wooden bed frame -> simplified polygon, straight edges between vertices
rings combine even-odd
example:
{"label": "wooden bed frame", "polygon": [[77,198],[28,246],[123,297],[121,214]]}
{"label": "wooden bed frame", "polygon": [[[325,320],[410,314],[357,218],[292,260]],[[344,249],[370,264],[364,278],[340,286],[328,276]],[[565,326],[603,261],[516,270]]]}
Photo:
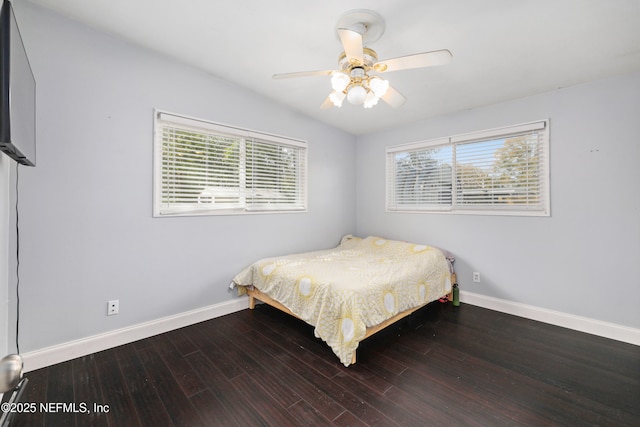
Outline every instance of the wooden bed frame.
{"label": "wooden bed frame", "polygon": [[[256,299],[301,320],[305,321],[292,312],[286,307],[254,287],[252,288],[245,288],[249,297],[249,308],[253,310],[255,307]],[[433,301],[431,301],[423,305],[415,307],[399,313],[383,322],[377,325],[371,327],[367,327],[365,336],[361,339],[363,340],[367,338],[418,310],[422,308]],[[446,295],[448,301],[452,301],[453,285],[457,283],[456,278],[456,274],[452,272],[451,277],[452,290]],[[354,352],[351,363],[352,364],[356,364],[356,353]]]}

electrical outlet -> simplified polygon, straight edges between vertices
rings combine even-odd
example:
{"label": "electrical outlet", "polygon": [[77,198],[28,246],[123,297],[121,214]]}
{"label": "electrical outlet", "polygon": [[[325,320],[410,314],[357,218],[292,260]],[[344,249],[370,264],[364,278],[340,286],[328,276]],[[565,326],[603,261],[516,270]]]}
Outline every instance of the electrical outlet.
{"label": "electrical outlet", "polygon": [[473,282],[478,283],[480,283],[480,273],[478,272],[473,272]]}
{"label": "electrical outlet", "polygon": [[112,301],[108,301],[108,306],[107,315],[112,316],[110,315],[115,315],[119,313],[119,300],[110,300]]}

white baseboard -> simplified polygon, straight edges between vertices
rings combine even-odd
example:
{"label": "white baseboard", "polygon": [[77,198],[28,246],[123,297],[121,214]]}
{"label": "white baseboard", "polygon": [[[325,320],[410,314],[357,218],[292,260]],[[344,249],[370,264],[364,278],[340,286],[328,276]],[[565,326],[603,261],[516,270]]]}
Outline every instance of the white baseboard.
{"label": "white baseboard", "polygon": [[466,303],[525,318],[571,329],[628,343],[636,345],[640,345],[640,329],[633,328],[588,318],[505,300],[473,293],[460,291],[460,301]]}
{"label": "white baseboard", "polygon": [[207,320],[242,310],[248,308],[248,297],[240,297],[232,300],[174,315],[116,330],[29,352],[22,354],[25,372],[31,371],[125,344]]}
{"label": "white baseboard", "polygon": [[[25,372],[31,371],[118,346],[242,310],[248,308],[248,298],[242,297],[221,303],[112,331],[22,354]],[[468,292],[460,291],[461,302],[575,330],[612,339],[640,346],[640,329],[637,329],[519,303]]]}

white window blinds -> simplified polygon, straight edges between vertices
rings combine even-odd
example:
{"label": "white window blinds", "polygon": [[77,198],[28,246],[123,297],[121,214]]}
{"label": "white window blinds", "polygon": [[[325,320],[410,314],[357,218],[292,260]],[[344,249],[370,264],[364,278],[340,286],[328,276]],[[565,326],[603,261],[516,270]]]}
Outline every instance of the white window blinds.
{"label": "white window blinds", "polygon": [[435,141],[425,146],[419,145],[408,150],[392,151],[388,153],[387,162],[387,169],[392,175],[392,179],[387,179],[388,208],[392,210],[407,209],[430,209],[434,210],[449,209],[452,201],[452,167],[451,158],[452,149],[448,142]]}
{"label": "white window blinds", "polygon": [[156,111],[155,126],[154,216],[257,212],[268,211],[302,211],[306,209],[306,142],[230,127]]}
{"label": "white window blinds", "polygon": [[548,125],[548,121],[537,122],[497,129],[460,135],[433,141],[421,142],[387,148],[387,211],[444,211],[474,213],[491,213],[533,215],[549,215]]}
{"label": "white window blinds", "polygon": [[295,146],[275,144],[271,141],[258,138],[249,138],[246,142],[246,192],[247,206],[253,210],[293,209],[304,209],[306,181],[304,169],[306,151]]}

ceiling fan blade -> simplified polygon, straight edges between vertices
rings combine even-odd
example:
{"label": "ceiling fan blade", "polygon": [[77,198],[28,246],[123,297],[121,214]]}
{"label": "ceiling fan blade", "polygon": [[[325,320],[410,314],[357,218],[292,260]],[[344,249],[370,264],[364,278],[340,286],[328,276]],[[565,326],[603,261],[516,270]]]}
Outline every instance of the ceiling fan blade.
{"label": "ceiling fan blade", "polygon": [[381,97],[381,99],[394,108],[397,108],[401,106],[406,102],[406,98],[399,92],[390,86],[384,96]]}
{"label": "ceiling fan blade", "polygon": [[338,34],[343,46],[345,54],[352,64],[355,60],[360,64],[364,64],[364,55],[362,39],[362,35],[359,33],[349,29],[341,28],[337,30]]}
{"label": "ceiling fan blade", "polygon": [[312,76],[331,75],[336,70],[324,70],[320,71],[314,71],[296,72],[288,73],[274,74],[271,78],[278,79],[282,79],[302,77]]}
{"label": "ceiling fan blade", "polygon": [[399,57],[377,62],[373,68],[378,72],[388,72],[416,68],[443,65],[449,63],[452,57],[451,51],[445,49],[444,50],[440,50],[421,53]]}
{"label": "ceiling fan blade", "polygon": [[325,99],[325,101],[321,104],[320,108],[323,109],[328,109],[333,107],[334,105],[329,96]]}

